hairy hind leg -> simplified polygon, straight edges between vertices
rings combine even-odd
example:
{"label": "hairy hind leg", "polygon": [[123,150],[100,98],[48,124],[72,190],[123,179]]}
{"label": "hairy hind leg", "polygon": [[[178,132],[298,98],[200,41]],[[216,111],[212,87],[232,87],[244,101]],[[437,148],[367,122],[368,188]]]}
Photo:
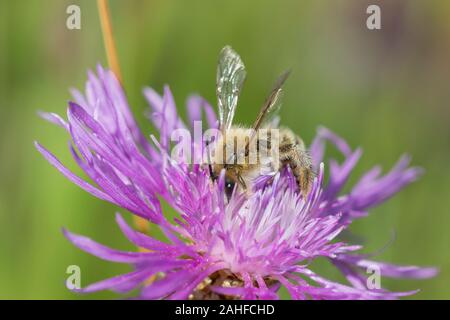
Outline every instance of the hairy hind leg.
{"label": "hairy hind leg", "polygon": [[297,181],[297,184],[303,196],[306,197],[310,192],[315,175],[312,166],[311,158],[305,148],[303,141],[291,131],[287,129],[281,130],[279,150],[280,156],[280,161],[282,165],[289,165]]}

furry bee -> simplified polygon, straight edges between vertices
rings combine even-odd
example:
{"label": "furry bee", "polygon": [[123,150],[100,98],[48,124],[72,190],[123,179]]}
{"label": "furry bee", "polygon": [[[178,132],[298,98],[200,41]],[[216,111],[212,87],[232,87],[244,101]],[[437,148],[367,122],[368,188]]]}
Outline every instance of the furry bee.
{"label": "furry bee", "polygon": [[[221,50],[217,69],[216,90],[218,102],[220,135],[215,143],[215,150],[210,167],[210,174],[213,179],[217,178],[222,170],[225,169],[225,189],[228,199],[235,189],[251,194],[254,179],[265,172],[275,172],[280,170],[285,166],[290,166],[297,182],[298,187],[304,198],[308,195],[315,175],[312,166],[311,159],[301,138],[287,128],[278,128],[276,115],[281,106],[282,87],[290,72],[283,73],[276,82],[270,94],[264,103],[252,127],[248,128],[232,124],[238,100],[246,75],[245,67],[240,57],[231,47],[227,46]],[[240,144],[236,141],[246,141]],[[275,154],[276,158],[268,156]]]}

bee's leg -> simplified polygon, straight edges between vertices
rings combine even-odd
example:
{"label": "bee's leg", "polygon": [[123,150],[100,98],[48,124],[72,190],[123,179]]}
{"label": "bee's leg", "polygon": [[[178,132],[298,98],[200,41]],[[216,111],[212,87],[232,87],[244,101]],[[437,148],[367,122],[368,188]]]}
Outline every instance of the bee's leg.
{"label": "bee's leg", "polygon": [[311,167],[307,167],[309,168],[302,168],[299,173],[297,177],[298,181],[298,184],[303,195],[306,198],[311,190],[315,175],[315,174]]}
{"label": "bee's leg", "polygon": [[279,152],[281,165],[289,165],[297,181],[298,186],[304,197],[308,195],[311,189],[315,174],[313,170],[311,158],[305,149],[303,141],[288,130],[280,138]]}

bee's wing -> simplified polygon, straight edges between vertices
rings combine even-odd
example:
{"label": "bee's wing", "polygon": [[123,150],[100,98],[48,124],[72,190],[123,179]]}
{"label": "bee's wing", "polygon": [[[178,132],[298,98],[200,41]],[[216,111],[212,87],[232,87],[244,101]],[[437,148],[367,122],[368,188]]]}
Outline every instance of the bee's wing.
{"label": "bee's wing", "polygon": [[283,94],[283,90],[282,87],[284,83],[290,74],[290,70],[286,70],[282,75],[281,74],[275,83],[270,94],[264,103],[254,123],[252,128],[256,131],[263,126],[271,122],[278,113],[281,107],[281,102]]}
{"label": "bee's wing", "polygon": [[227,130],[231,127],[237,104],[238,98],[244,82],[246,75],[245,67],[239,55],[230,47],[227,46],[221,50],[217,69],[216,88],[216,92],[218,100],[219,118],[219,124],[222,131]]}

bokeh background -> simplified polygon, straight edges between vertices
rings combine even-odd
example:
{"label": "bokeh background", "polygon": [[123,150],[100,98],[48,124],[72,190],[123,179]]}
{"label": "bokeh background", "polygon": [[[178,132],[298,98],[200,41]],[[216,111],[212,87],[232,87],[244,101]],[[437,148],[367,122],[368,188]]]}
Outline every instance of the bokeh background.
{"label": "bokeh background", "polygon": [[[365,252],[372,252],[392,242],[378,259],[403,264],[436,265],[442,272],[434,279],[420,281],[383,279],[381,284],[393,290],[422,289],[413,299],[450,299],[450,169],[450,125],[450,2],[445,0],[261,1],[158,0],[142,1],[117,1],[111,1],[113,24],[126,89],[130,104],[144,131],[152,132],[143,115],[146,105],[140,89],[147,84],[160,91],[165,83],[170,84],[181,112],[189,93],[199,93],[215,104],[215,71],[218,52],[226,44],[232,45],[242,56],[247,66],[248,76],[236,117],[237,121],[251,124],[275,77],[289,66],[294,70],[286,86],[285,102],[281,114],[283,123],[301,134],[305,141],[310,142],[318,125],[325,125],[346,138],[352,147],[363,146],[364,154],[352,178],[353,182],[364,171],[378,163],[388,170],[405,151],[411,154],[415,165],[425,168],[425,176],[351,227],[354,232],[364,236]],[[81,266],[83,285],[129,270],[127,266],[103,262],[73,247],[60,233],[63,226],[117,248],[133,249],[123,238],[114,222],[114,212],[122,210],[94,198],[69,182],[44,160],[32,144],[37,139],[55,153],[76,172],[81,174],[70,157],[67,147],[68,135],[37,117],[36,110],[45,110],[65,114],[70,87],[83,88],[87,69],[106,62],[95,0],[33,0],[23,1],[1,0],[0,7],[0,298],[47,299],[114,298],[118,296],[108,292],[84,296],[75,295],[65,288],[66,267],[73,264]],[[369,4],[380,4],[382,11],[382,30],[372,32],[366,28],[366,9]],[[81,7],[81,30],[67,30],[66,25],[66,7],[74,3]],[[318,263],[317,268],[332,278],[339,276],[325,264]]]}

